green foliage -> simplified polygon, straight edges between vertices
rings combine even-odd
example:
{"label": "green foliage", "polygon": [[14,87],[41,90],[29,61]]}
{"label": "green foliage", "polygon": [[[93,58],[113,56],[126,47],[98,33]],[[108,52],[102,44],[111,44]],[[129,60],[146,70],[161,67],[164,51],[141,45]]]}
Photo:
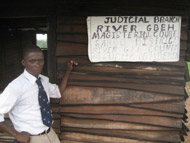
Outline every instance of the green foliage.
{"label": "green foliage", "polygon": [[188,69],[189,75],[190,78],[190,62],[187,62]]}
{"label": "green foliage", "polygon": [[37,40],[37,46],[38,46],[43,49],[47,49],[47,41],[45,40]]}

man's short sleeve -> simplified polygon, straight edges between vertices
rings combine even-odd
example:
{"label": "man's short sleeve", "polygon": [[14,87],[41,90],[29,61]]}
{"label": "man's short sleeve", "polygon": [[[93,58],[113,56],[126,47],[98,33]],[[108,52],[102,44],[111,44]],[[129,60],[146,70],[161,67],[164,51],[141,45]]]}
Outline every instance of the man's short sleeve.
{"label": "man's short sleeve", "polygon": [[4,115],[2,114],[0,114],[0,122],[6,121],[4,119]]}
{"label": "man's short sleeve", "polygon": [[13,107],[15,104],[17,100],[17,92],[12,85],[8,85],[5,89],[0,95],[0,102],[1,100],[0,105],[0,122],[4,121],[4,114],[9,112]]}
{"label": "man's short sleeve", "polygon": [[61,95],[58,85],[49,83],[49,87],[50,95],[51,98],[61,98]]}

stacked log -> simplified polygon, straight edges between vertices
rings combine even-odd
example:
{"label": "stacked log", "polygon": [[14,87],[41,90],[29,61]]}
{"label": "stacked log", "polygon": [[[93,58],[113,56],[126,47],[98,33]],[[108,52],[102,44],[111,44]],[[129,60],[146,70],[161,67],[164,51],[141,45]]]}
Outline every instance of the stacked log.
{"label": "stacked log", "polygon": [[[62,143],[116,143],[124,143],[128,142],[135,143],[139,142],[146,143],[160,142],[179,143],[184,139],[183,136],[186,135],[188,130],[182,121],[186,121],[185,104],[185,100],[187,96],[184,90],[185,80],[185,74],[186,66],[184,58],[187,45],[187,37],[186,32],[182,29],[181,37],[180,58],[180,62],[148,62],[136,62],[132,63],[128,62],[91,63],[88,59],[87,54],[87,45],[88,43],[87,36],[86,17],[58,17],[57,22],[57,46],[56,50],[57,60],[57,78],[59,82],[63,76],[66,69],[66,62],[72,59],[76,60],[79,64],[73,71],[70,76],[67,88],[60,102],[61,124],[61,137]],[[182,27],[187,24],[182,23]]]}
{"label": "stacked log", "polygon": [[[5,133],[0,130],[0,143],[9,143],[14,142],[12,141],[16,138],[10,136],[9,134]],[[5,120],[6,124],[7,124],[11,127],[13,127],[12,123],[7,113],[5,116]]]}

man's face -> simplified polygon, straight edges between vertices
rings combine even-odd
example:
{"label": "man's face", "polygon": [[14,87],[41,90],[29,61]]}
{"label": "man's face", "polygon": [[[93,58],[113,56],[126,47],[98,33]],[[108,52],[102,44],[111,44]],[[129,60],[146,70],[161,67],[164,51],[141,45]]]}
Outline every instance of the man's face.
{"label": "man's face", "polygon": [[22,63],[25,67],[27,71],[31,74],[36,77],[38,77],[38,76],[42,71],[44,63],[44,57],[42,51],[41,51],[37,49],[33,50],[29,50],[24,57],[24,60],[23,58]]}

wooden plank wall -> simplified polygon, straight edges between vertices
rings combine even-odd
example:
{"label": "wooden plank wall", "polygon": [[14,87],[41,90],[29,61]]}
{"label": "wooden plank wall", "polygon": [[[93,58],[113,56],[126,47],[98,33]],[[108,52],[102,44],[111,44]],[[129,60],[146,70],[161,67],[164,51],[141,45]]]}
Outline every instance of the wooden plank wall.
{"label": "wooden plank wall", "polygon": [[[180,55],[180,62],[165,63],[153,62],[148,63],[144,62],[134,62],[136,63],[124,62],[94,63],[90,62],[87,56],[87,43],[88,45],[86,18],[85,16],[76,16],[72,17],[66,16],[58,16],[57,21],[57,46],[56,50],[57,62],[57,78],[59,82],[64,75],[66,67],[66,62],[71,59],[78,61],[79,65],[75,67],[69,79],[68,86],[60,102],[60,106],[56,106],[55,103],[53,109],[60,112],[60,127],[57,132],[60,136],[62,143],[124,143],[128,142],[135,143],[139,142],[144,143],[162,142],[173,143],[180,143],[188,130],[184,124],[186,120],[186,112],[184,103],[186,98],[184,90],[185,79],[184,78],[186,66],[184,59],[187,46],[187,18],[183,16],[182,25]],[[58,121],[59,116],[56,120]]]}
{"label": "wooden plank wall", "polygon": [[20,63],[21,61],[22,56],[21,41],[21,37],[20,39],[21,33],[19,32],[11,31],[7,31],[0,29],[1,33],[0,34],[0,80],[0,91],[2,91],[9,82],[13,79],[19,75],[22,70],[22,67]]}
{"label": "wooden plank wall", "polygon": [[[62,16],[57,16],[57,45],[56,49],[57,71],[57,78],[59,82],[63,76],[66,68],[65,65],[68,60],[73,59],[79,62],[79,66],[74,69],[69,80],[69,85],[62,100],[51,100],[54,118],[54,127],[56,131],[60,136],[62,143],[129,143],[150,143],[155,142],[176,143],[180,143],[188,130],[184,124],[186,121],[186,114],[185,103],[186,95],[184,92],[184,87],[185,81],[184,76],[186,68],[184,58],[187,45],[187,21],[189,17],[185,14],[188,0],[160,0],[162,1],[152,0],[149,2],[146,0],[121,1],[109,0],[97,1],[83,0],[79,1],[75,0],[56,0],[56,3],[50,3],[44,10],[52,13],[56,7],[57,13],[65,15],[81,15],[72,17]],[[173,63],[135,63],[125,62],[99,63],[93,64],[89,62],[87,55],[87,46],[88,42],[87,38],[86,15],[127,15],[126,12],[130,15],[158,15],[183,15],[182,26],[180,61]],[[27,10],[23,11],[23,6],[19,2],[20,8],[13,10],[18,14],[8,13],[0,13],[4,16],[11,16],[20,14],[25,15],[31,15],[35,13],[33,8],[36,8],[36,5],[27,7]],[[0,67],[2,70],[5,66],[5,55],[3,55],[3,39],[1,36],[0,45]],[[0,143],[11,142],[13,138],[5,134],[0,132]],[[42,9],[38,4],[38,8],[44,14]],[[0,75],[4,75],[1,69]],[[15,45],[14,41],[9,43]],[[11,121],[7,120],[8,124]]]}

